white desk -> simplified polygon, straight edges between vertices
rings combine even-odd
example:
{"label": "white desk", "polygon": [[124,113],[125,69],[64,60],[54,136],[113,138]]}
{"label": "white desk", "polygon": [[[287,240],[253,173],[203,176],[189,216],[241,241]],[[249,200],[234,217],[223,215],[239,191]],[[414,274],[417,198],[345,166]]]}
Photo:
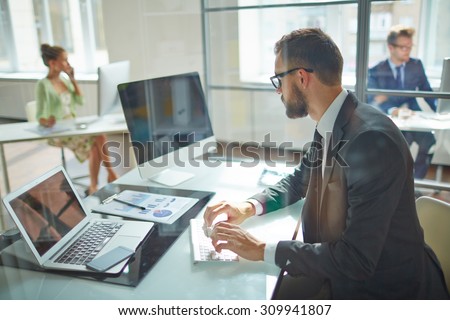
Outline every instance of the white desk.
{"label": "white desk", "polygon": [[397,117],[390,117],[393,121],[401,130],[408,131],[420,131],[425,132],[445,130],[450,130],[450,118],[447,114],[439,118],[439,115],[432,114],[428,114],[423,112],[414,112],[413,115],[406,119],[401,119]]}
{"label": "white desk", "polygon": [[[411,116],[406,119],[401,119],[397,117],[391,117],[394,123],[398,126],[400,130],[409,131],[435,132],[436,140],[436,148],[432,163],[437,165],[436,177],[436,181],[421,179],[415,180],[415,186],[421,188],[427,188],[437,190],[443,190],[448,191],[450,188],[450,184],[441,182],[442,179],[443,165],[448,164],[448,160],[445,160],[450,153],[450,149],[448,146],[448,142],[444,141],[450,132],[450,114],[442,115],[419,112],[414,112]],[[440,160],[435,161],[437,154]],[[444,158],[445,162],[441,162]]]}
{"label": "white desk", "polygon": [[[236,263],[210,263],[192,264],[189,230],[186,230],[176,241],[149,272],[137,287],[129,287],[47,273],[26,270],[9,267],[0,267],[0,299],[160,299],[199,299],[203,300],[226,299],[265,299],[270,298],[279,271],[278,267],[261,262],[253,262],[242,260]],[[193,173],[195,177],[177,186],[180,189],[216,191],[216,195],[210,202],[214,202],[226,199],[240,201],[262,189],[256,183],[262,170],[262,166],[251,168],[243,168],[236,163],[224,163],[218,168],[209,168],[202,164],[199,168],[178,168]],[[260,217],[252,217],[242,225],[260,239],[268,240],[291,239],[301,209],[302,201],[285,209]],[[140,179],[136,168],[120,178],[117,182],[123,184],[160,186]],[[86,202],[89,206],[92,199],[87,198]],[[198,215],[203,216],[203,209]]]}
{"label": "white desk", "polygon": [[37,130],[37,122],[25,122],[10,124],[6,124],[0,125],[0,146],[1,170],[3,181],[2,192],[6,193],[10,192],[10,187],[4,148],[4,144],[17,142],[38,140],[57,137],[79,136],[84,135],[97,135],[101,133],[109,134],[129,132],[124,118],[122,114],[112,114],[101,117],[93,116],[80,117],[76,119],[76,123],[91,123],[84,129],[77,129],[74,125],[73,129],[56,133],[45,135],[39,134]]}

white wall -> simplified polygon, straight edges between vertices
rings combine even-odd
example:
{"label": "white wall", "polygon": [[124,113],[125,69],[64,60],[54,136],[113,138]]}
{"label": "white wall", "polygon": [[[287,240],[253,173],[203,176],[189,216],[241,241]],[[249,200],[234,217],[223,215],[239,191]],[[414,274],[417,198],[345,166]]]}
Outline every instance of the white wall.
{"label": "white wall", "polygon": [[172,74],[196,71],[203,75],[203,57],[200,0],[126,0],[109,0],[103,2],[103,7],[105,35],[110,62],[125,60],[131,60],[131,80],[138,80]]}

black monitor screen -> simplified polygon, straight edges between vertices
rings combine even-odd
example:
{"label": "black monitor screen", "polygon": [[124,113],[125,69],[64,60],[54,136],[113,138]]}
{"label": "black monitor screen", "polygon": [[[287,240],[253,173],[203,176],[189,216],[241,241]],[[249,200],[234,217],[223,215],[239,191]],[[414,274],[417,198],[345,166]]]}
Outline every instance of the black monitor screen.
{"label": "black monitor screen", "polygon": [[157,158],[176,150],[207,138],[213,136],[212,129],[204,96],[198,73],[197,72],[144,80],[121,84],[118,87],[121,102],[138,164]]}

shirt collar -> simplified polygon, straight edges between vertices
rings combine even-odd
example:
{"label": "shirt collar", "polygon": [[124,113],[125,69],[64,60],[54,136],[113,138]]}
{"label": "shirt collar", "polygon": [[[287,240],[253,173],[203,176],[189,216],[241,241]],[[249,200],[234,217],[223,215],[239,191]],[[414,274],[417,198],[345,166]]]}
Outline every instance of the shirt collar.
{"label": "shirt collar", "polygon": [[322,137],[326,137],[326,132],[332,132],[338,114],[348,94],[347,90],[342,90],[339,95],[335,98],[323,115],[317,124],[317,129]]}
{"label": "shirt collar", "polygon": [[404,68],[405,64],[406,63],[402,63],[399,65],[395,65],[390,58],[389,60],[388,58],[388,62],[390,67],[394,74],[396,71],[396,67],[403,66]]}

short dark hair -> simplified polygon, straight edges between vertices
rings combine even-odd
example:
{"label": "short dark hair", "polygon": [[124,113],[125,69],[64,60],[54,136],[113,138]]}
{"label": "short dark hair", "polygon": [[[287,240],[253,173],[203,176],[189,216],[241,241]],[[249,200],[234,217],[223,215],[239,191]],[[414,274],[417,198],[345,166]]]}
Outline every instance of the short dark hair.
{"label": "short dark hair", "polygon": [[411,27],[407,27],[402,25],[394,25],[396,26],[392,26],[388,34],[387,39],[387,43],[391,45],[395,45],[398,37],[406,37],[411,39],[414,35],[415,33],[415,29]]}
{"label": "short dark hair", "polygon": [[60,55],[64,52],[65,52],[65,49],[59,46],[51,46],[48,44],[42,44],[41,47],[41,56],[43,60],[44,65],[48,67],[49,66],[48,62],[51,60],[55,60],[59,58]]}
{"label": "short dark hair", "polygon": [[339,49],[333,40],[324,32],[318,28],[304,28],[295,30],[290,33],[283,36],[280,40],[276,42],[274,50],[275,54],[281,54],[284,63],[287,64],[287,69],[298,67],[312,68],[319,81],[326,85],[332,86],[341,84],[342,79],[343,62],[343,58]]}

